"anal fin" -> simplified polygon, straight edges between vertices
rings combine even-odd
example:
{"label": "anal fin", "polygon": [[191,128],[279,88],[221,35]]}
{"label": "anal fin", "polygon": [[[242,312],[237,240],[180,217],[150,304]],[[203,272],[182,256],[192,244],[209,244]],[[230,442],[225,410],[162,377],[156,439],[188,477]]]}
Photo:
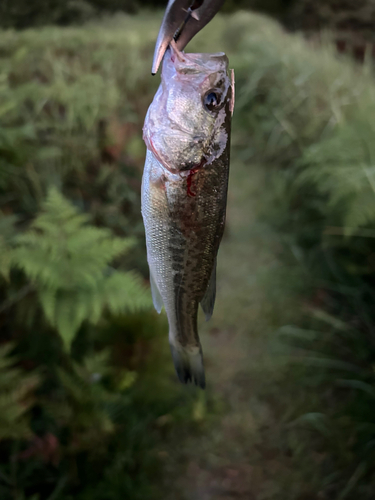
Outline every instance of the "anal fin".
{"label": "anal fin", "polygon": [[160,314],[162,308],[164,304],[163,305],[163,300],[160,293],[152,273],[151,268],[150,270],[150,282],[153,304],[157,312]]}
{"label": "anal fin", "polygon": [[200,304],[205,315],[206,321],[209,321],[213,313],[216,295],[216,257],[215,260],[210,279],[206,292]]}

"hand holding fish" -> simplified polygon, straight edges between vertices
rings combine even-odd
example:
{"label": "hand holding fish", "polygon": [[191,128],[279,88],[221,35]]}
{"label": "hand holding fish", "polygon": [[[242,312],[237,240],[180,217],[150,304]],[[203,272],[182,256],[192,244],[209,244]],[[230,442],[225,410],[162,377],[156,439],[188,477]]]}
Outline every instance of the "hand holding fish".
{"label": "hand holding fish", "polygon": [[[192,381],[200,387],[205,388],[205,378],[202,354],[197,325],[198,306],[201,304],[207,320],[211,317],[215,301],[216,283],[216,257],[224,228],[229,168],[230,130],[234,101],[233,72],[228,72],[228,60],[224,53],[212,54],[185,54],[180,51],[172,36],[165,51],[162,69],[161,84],[147,113],[144,126],[144,138],[147,148],[147,154],[142,183],[142,212],[146,233],[147,255],[150,272],[151,289],[155,308],[159,313],[164,304],[169,324],[169,340],[176,372],[180,380],[185,383]],[[170,1],[162,27],[169,23],[168,8],[176,2]]]}

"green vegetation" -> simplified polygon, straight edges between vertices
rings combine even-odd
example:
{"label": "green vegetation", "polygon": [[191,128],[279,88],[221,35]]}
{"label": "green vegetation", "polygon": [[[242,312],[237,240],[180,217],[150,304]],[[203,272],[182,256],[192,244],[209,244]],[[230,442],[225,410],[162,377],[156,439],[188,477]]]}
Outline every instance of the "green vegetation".
{"label": "green vegetation", "polygon": [[[0,26],[4,28],[11,28],[22,29],[31,27],[56,24],[60,25],[81,24],[86,21],[115,13],[123,12],[133,14],[145,8],[164,9],[167,4],[167,0],[72,0],[35,0],[31,3],[27,0],[2,0],[0,7]],[[296,0],[227,0],[223,8],[225,12],[232,12],[239,9],[253,9],[275,15],[283,15]]]}
{"label": "green vegetation", "polygon": [[[157,489],[160,443],[180,443],[213,425],[224,406],[217,394],[204,396],[177,384],[169,357],[164,319],[153,312],[146,283],[147,273],[140,208],[140,182],[144,153],[140,127],[159,80],[150,76],[150,61],[160,20],[145,14],[139,17],[119,16],[78,28],[52,28],[0,33],[0,376],[0,498],[6,500],[101,500],[165,498]],[[275,474],[274,481],[282,490],[267,493],[266,500],[325,498],[370,500],[373,496],[375,360],[373,329],[375,202],[372,134],[375,129],[375,89],[371,68],[336,58],[327,45],[316,51],[299,38],[285,34],[272,20],[240,12],[228,18],[219,17],[191,44],[191,51],[226,51],[236,72],[237,96],[234,125],[232,174],[237,181],[236,197],[248,197],[246,184],[260,183],[262,189],[255,226],[261,228],[281,267],[259,272],[257,290],[269,326],[277,327],[270,341],[276,353],[269,363],[278,366],[278,373],[266,374],[268,385],[259,383],[258,395],[277,408],[278,432],[258,428],[266,443],[272,440],[294,467],[290,482]],[[222,324],[233,324],[256,343],[243,290],[235,291],[241,276],[235,264],[228,255],[227,294],[227,306],[216,313]],[[250,214],[238,212],[233,217],[243,233]],[[257,326],[261,336],[266,319]]]}
{"label": "green vegetation", "polygon": [[[83,29],[2,32],[0,38],[0,318],[1,340],[0,365],[0,496],[2,500],[59,498],[76,499],[153,498],[152,479],[157,472],[157,460],[152,450],[159,437],[154,427],[157,417],[175,412],[181,388],[175,380],[166,343],[159,341],[165,338],[165,320],[154,313],[145,279],[147,275],[142,221],[140,214],[140,184],[144,152],[141,129],[144,116],[158,82],[150,77],[149,62],[157,27],[154,21],[125,18],[108,26],[91,25]],[[145,33],[138,28],[148,26]]]}
{"label": "green vegetation", "polygon": [[[337,61],[328,45],[314,52],[299,38],[286,35],[272,22],[244,16],[233,18],[227,32],[230,48],[236,55],[231,61],[237,69],[238,96],[237,109],[236,151],[246,162],[261,161],[268,173],[264,189],[263,221],[271,225],[282,245],[278,253],[287,266],[288,277],[283,273],[283,292],[287,287],[305,297],[303,315],[295,315],[296,325],[281,327],[280,336],[289,347],[292,361],[283,381],[285,410],[289,421],[293,423],[289,441],[292,445],[293,454],[299,456],[301,470],[311,462],[308,456],[314,452],[320,454],[320,484],[316,492],[311,479],[312,493],[329,498],[372,498],[374,486],[374,369],[375,353],[373,341],[374,313],[374,252],[375,206],[373,144],[375,97],[372,69],[368,64],[361,68],[348,61]],[[228,33],[237,33],[239,22],[246,24],[248,34],[236,38]],[[275,287],[276,279],[273,275],[271,287]]]}

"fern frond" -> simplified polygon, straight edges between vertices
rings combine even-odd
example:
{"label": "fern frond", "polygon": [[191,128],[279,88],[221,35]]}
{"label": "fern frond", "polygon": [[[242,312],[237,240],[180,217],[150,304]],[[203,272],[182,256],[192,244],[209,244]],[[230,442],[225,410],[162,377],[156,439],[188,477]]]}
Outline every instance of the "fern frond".
{"label": "fern frond", "polygon": [[142,283],[140,278],[134,272],[115,272],[103,282],[103,287],[101,290],[102,296],[109,311],[114,314],[120,314],[126,312],[137,312],[151,307],[150,295],[149,292]]}
{"label": "fern frond", "polygon": [[85,360],[83,366],[75,364],[70,372],[58,368],[57,374],[62,388],[59,397],[45,402],[48,411],[61,425],[68,426],[75,438],[75,447],[92,449],[93,442],[101,440],[114,431],[114,426],[106,408],[109,403],[117,401],[120,395],[108,392],[101,384],[96,383],[95,377],[91,376],[98,372],[91,372],[90,367],[98,369],[102,375],[108,367],[108,353],[105,351]]}
{"label": "fern frond", "polygon": [[88,225],[88,217],[82,214],[55,189],[51,189],[43,207],[44,211],[36,218],[28,232],[17,237],[17,247],[13,253],[13,263],[25,272],[26,276],[35,284],[44,313],[49,322],[58,330],[68,349],[76,333],[85,320],[95,324],[99,321],[105,311],[115,314],[122,312],[140,310],[151,306],[146,290],[141,281],[134,273],[118,271],[109,267],[110,261],[132,248],[133,240],[114,237],[110,230]]}
{"label": "fern frond", "polygon": [[14,346],[9,343],[0,347],[0,441],[3,439],[17,439],[29,437],[31,432],[26,414],[33,401],[33,394],[35,389],[39,383],[39,377],[35,374],[25,374],[19,369],[14,367],[15,359],[10,354]]}
{"label": "fern frond", "polygon": [[11,266],[12,260],[12,241],[14,240],[16,233],[15,224],[17,221],[17,217],[12,215],[13,216],[9,216],[3,215],[0,210],[0,274],[7,280],[9,280],[9,274]]}

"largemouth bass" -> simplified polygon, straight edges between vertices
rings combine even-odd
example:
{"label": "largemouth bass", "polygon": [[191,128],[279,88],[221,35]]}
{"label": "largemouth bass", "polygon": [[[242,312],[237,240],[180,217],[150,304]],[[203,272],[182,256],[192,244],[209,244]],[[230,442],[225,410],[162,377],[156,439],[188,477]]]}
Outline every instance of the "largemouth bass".
{"label": "largemouth bass", "polygon": [[216,258],[224,227],[226,208],[229,167],[230,131],[234,100],[233,72],[228,72],[228,60],[225,54],[183,54],[174,47],[170,47],[164,57],[160,86],[148,111],[143,129],[147,152],[142,184],[142,212],[146,233],[147,257],[150,270],[150,280],[154,306],[159,313],[164,304],[169,324],[169,340],[176,372],[181,382],[186,383],[190,381],[201,387],[205,388],[205,378],[202,354],[197,325],[198,306],[201,304],[207,320],[211,317],[215,301],[216,285]]}

